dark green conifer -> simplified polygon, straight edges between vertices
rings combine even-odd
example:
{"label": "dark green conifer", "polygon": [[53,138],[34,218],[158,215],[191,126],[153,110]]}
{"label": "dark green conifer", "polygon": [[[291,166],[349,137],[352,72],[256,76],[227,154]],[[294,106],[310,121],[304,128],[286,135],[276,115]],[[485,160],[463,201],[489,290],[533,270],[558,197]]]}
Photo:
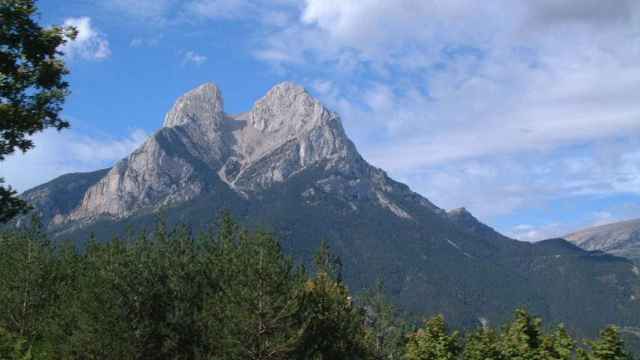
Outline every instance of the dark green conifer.
{"label": "dark green conifer", "polygon": [[405,335],[411,331],[411,326],[408,322],[404,320],[402,315],[390,301],[385,297],[384,285],[382,281],[377,281],[375,285],[363,294],[361,302],[365,312],[366,319],[365,319],[367,339],[371,351],[376,359],[401,359],[404,353],[404,349],[406,345],[406,339]]}
{"label": "dark green conifer", "polygon": [[459,342],[459,335],[457,331],[450,333],[446,324],[443,316],[439,315],[425,322],[424,326],[409,337],[406,354],[406,360],[453,360],[458,358],[462,351],[462,348]]}
{"label": "dark green conifer", "polygon": [[496,331],[488,327],[482,327],[472,332],[467,336],[462,358],[465,360],[507,360],[501,355],[498,342],[499,340],[499,336]]}
{"label": "dark green conifer", "polygon": [[525,309],[518,309],[515,313],[514,318],[511,323],[507,325],[500,337],[499,349],[502,357],[506,359],[521,360],[536,360],[541,359],[541,352],[540,348],[543,340],[542,323],[541,319],[530,315]]}
{"label": "dark green conifer", "polygon": [[591,352],[581,352],[581,358],[587,360],[631,360],[634,358],[629,354],[628,354],[624,347],[624,343],[620,337],[618,329],[614,326],[609,326],[600,332],[600,336],[597,340],[588,343],[591,348]]}

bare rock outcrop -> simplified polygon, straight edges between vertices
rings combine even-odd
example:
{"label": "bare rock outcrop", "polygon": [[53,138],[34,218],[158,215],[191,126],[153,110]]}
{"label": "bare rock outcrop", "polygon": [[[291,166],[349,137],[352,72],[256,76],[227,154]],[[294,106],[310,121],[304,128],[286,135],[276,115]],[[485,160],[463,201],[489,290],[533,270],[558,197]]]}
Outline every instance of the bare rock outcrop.
{"label": "bare rock outcrop", "polygon": [[383,171],[368,164],[360,155],[345,133],[338,115],[325,107],[302,87],[287,81],[274,87],[247,112],[234,116],[225,113],[222,95],[217,86],[209,83],[198,87],[179,98],[165,117],[163,127],[127,158],[120,161],[101,179],[87,190],[78,206],[68,213],[57,217],[57,223],[76,221],[90,222],[99,217],[122,218],[140,212],[150,211],[191,200],[215,189],[216,180],[220,180],[236,192],[248,198],[309,169],[320,167],[327,176],[310,185],[308,191],[331,191],[348,202],[355,212],[358,208],[357,201],[373,201],[396,216],[411,220],[413,216],[393,199],[411,198],[421,206],[438,211],[435,206],[406,187],[389,179]]}

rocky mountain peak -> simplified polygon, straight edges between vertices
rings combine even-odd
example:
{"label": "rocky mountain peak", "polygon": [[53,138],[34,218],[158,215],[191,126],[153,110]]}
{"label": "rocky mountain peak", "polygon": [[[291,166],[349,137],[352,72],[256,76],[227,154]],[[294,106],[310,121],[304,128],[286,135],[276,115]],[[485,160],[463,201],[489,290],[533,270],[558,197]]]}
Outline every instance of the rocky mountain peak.
{"label": "rocky mountain peak", "polygon": [[598,250],[624,257],[640,262],[640,219],[635,219],[593,227],[581,230],[565,236],[563,238],[586,250]]}
{"label": "rocky mountain peak", "polygon": [[270,97],[279,96],[285,94],[298,94],[307,93],[306,89],[302,86],[291,81],[284,81],[278,84],[277,84],[270,89],[264,97]]}
{"label": "rocky mountain peak", "polygon": [[459,208],[453,209],[447,211],[446,214],[449,219],[455,223],[466,228],[471,229],[475,228],[481,225],[484,226],[480,221],[473,216],[464,206]]}
{"label": "rocky mountain peak", "polygon": [[166,115],[163,126],[166,127],[174,127],[187,124],[191,124],[202,127],[209,127],[219,125],[224,117],[224,105],[222,96],[218,87],[212,83],[206,83],[190,91],[178,99],[170,111]]}
{"label": "rocky mountain peak", "polygon": [[486,238],[496,238],[504,240],[510,240],[497,232],[492,228],[486,225],[479,220],[464,207],[449,210],[445,213],[451,222],[472,233],[479,234]]}
{"label": "rocky mountain peak", "polygon": [[350,209],[358,210],[357,202],[372,202],[401,218],[414,219],[413,211],[404,208],[403,202],[411,198],[410,204],[433,211],[440,210],[426,200],[388,178],[382,170],[372,167],[363,159],[345,133],[338,115],[325,107],[302,87],[289,81],[275,86],[247,112],[236,115],[225,115],[220,90],[212,83],[202,85],[180,97],[165,118],[164,126],[129,156],[118,163],[93,185],[87,188],[80,202],[67,214],[59,214],[59,224],[74,221],[91,222],[100,217],[123,218],[138,213],[183,203],[224,190],[230,190],[246,199],[260,197],[262,193],[301,174],[315,174],[302,192],[308,201],[316,201],[307,195],[327,193],[349,204]]}
{"label": "rocky mountain peak", "polygon": [[460,218],[469,217],[469,216],[473,217],[473,215],[464,207],[459,207],[461,208],[452,209],[447,211],[447,214],[451,217],[456,217]]}
{"label": "rocky mountain peak", "polygon": [[474,227],[480,224],[484,225],[471,213],[464,207],[448,210],[446,213],[448,218],[456,223],[460,225],[464,225],[467,227]]}
{"label": "rocky mountain peak", "polygon": [[[290,133],[299,131],[312,126],[326,125],[329,117],[331,117],[328,110],[318,101],[311,96],[303,87],[291,82],[283,82],[274,87],[261,99],[256,102],[251,112],[249,121],[251,125],[262,132],[277,133]],[[321,124],[324,120],[325,124]]]}

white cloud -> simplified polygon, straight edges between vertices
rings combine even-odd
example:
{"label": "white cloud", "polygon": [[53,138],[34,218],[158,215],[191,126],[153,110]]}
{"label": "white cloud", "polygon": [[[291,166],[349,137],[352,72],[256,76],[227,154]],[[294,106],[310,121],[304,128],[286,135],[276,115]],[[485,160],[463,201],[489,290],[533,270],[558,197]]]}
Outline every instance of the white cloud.
{"label": "white cloud", "polygon": [[197,53],[193,51],[186,51],[183,57],[183,65],[188,64],[193,64],[197,66],[199,66],[205,63],[208,59],[206,56]]}
{"label": "white cloud", "polygon": [[446,163],[412,170],[391,170],[391,175],[412,185],[414,189],[425,195],[435,203],[445,208],[455,208],[464,206],[485,221],[507,215],[519,209],[528,208],[539,208],[555,202],[570,203],[576,199],[591,198],[595,199],[615,195],[623,196],[631,194],[640,195],[640,162],[637,157],[639,141],[627,141],[620,143],[614,141],[588,146],[572,146],[542,153],[532,153],[515,155],[489,156],[480,158],[451,161]]}
{"label": "white cloud", "polygon": [[69,58],[79,58],[87,60],[102,60],[111,56],[111,52],[108,41],[105,35],[100,32],[92,26],[91,19],[87,17],[82,17],[78,18],[69,18],[64,21],[64,26],[73,26],[77,31],[77,38],[66,43],[59,49]]}
{"label": "white cloud", "polygon": [[540,1],[500,0],[485,2],[466,0],[358,0],[306,0],[299,22],[262,38],[256,56],[294,73],[305,72],[304,81],[328,104],[342,114],[347,130],[367,158],[445,208],[466,206],[486,220],[534,205],[572,196],[633,193],[640,194],[640,160],[635,140],[640,134],[640,5],[635,1],[602,2],[595,0]]}
{"label": "white cloud", "polygon": [[144,130],[132,130],[125,138],[112,138],[105,136],[88,136],[77,133],[72,130],[64,130],[60,132],[53,130],[48,130],[33,137],[36,147],[24,154],[18,153],[10,156],[0,164],[1,173],[8,184],[20,191],[24,191],[66,173],[92,171],[110,166],[116,161],[126,157],[149,136]]}
{"label": "white cloud", "polygon": [[[303,25],[286,29],[264,41],[265,48],[255,53],[262,59],[280,63],[303,63],[312,67],[332,61],[332,69],[344,67],[348,80],[337,84],[342,96],[355,104],[366,104],[366,108],[350,110],[385,130],[390,145],[372,156],[384,167],[419,167],[472,156],[534,150],[640,131],[640,105],[636,95],[640,88],[640,38],[628,20],[630,10],[639,8],[627,0],[612,5],[590,0],[559,6],[554,2],[498,1],[490,3],[464,0],[444,1],[401,0],[393,2],[374,0],[352,1],[308,0],[302,16]],[[536,24],[572,25],[576,23],[589,24],[595,22],[608,24],[597,29],[566,29],[561,33],[539,29]],[[344,89],[355,82],[359,89]],[[362,78],[370,78],[364,83],[352,80]]]}
{"label": "white cloud", "polygon": [[531,35],[531,32],[554,33],[557,27],[580,25],[597,25],[597,32],[612,27],[638,27],[634,24],[640,8],[636,0],[623,0],[612,2],[603,2],[599,0],[567,0],[563,1],[547,0],[534,1],[526,0],[497,0],[489,2],[470,0],[400,0],[393,1],[374,0],[307,0],[301,19],[307,24],[314,25],[343,45],[364,51],[376,49],[386,53],[395,52],[398,48],[432,46],[445,42],[449,43],[486,45],[509,41]]}
{"label": "white cloud", "polygon": [[562,232],[560,224],[551,224],[540,226],[534,226],[526,224],[522,224],[514,227],[511,232],[506,235],[519,240],[530,242],[534,242],[555,237]]}

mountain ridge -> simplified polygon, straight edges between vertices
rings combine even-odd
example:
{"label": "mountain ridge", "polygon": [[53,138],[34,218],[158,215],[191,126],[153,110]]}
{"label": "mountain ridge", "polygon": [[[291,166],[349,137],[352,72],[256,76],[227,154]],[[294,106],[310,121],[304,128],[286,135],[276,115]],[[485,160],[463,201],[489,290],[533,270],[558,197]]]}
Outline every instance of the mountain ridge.
{"label": "mountain ridge", "polygon": [[586,250],[596,250],[627,258],[640,263],[640,219],[632,219],[613,223],[591,227],[574,232],[562,237]]}
{"label": "mountain ridge", "polygon": [[[242,222],[251,226],[269,228],[281,236],[284,249],[307,263],[321,242],[326,240],[345,262],[345,278],[354,289],[364,289],[382,277],[397,301],[408,310],[423,313],[444,313],[454,324],[472,327],[482,318],[498,323],[516,307],[524,306],[541,315],[573,326],[585,335],[591,335],[604,324],[613,323],[635,327],[640,321],[640,286],[632,264],[624,259],[584,251],[562,240],[536,244],[520,242],[504,236],[479,221],[465,209],[445,211],[365,161],[344,131],[339,116],[325,107],[300,86],[287,82],[275,86],[247,112],[236,115],[226,115],[221,92],[215,85],[205,84],[179,98],[165,117],[162,127],[128,157],[101,173],[68,176],[65,181],[78,184],[70,191],[59,179],[24,193],[23,197],[34,204],[52,237],[86,241],[90,233],[107,241],[131,227],[140,228],[153,225],[160,210],[170,223],[186,223],[197,229],[206,229],[219,211],[228,210]],[[616,308],[595,312],[586,318],[582,309],[606,308],[614,300]],[[56,189],[59,198],[69,197],[64,204],[49,196]]]}

